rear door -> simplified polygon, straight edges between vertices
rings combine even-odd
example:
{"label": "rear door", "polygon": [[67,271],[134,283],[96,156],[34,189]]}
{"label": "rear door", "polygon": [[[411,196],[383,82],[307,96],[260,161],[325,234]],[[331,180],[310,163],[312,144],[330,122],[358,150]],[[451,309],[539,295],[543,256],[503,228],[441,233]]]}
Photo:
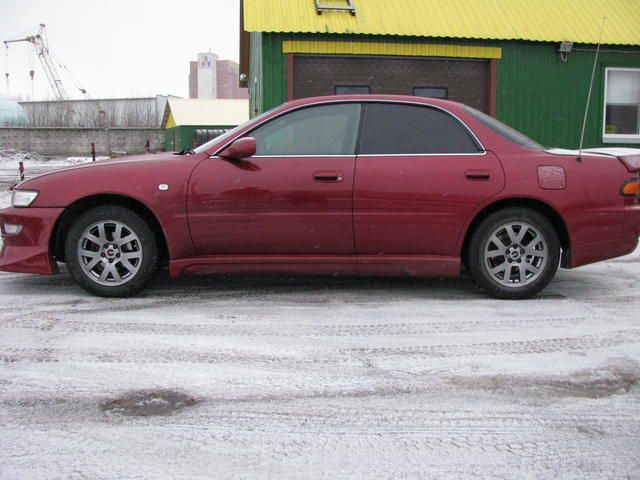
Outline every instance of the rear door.
{"label": "rear door", "polygon": [[454,256],[456,244],[465,222],[476,206],[504,188],[504,174],[498,158],[490,152],[484,151],[475,138],[461,122],[447,112],[437,108],[414,104],[372,102],[365,105],[360,146],[357,162],[354,195],[354,224],[357,254],[362,255],[433,255]]}
{"label": "rear door", "polygon": [[355,152],[361,109],[360,103],[338,103],[311,106],[289,112],[268,121],[247,134],[257,140],[257,154],[241,161],[212,157],[200,163],[193,172],[189,186],[188,205],[189,223],[193,241],[200,255],[262,255],[266,254],[291,255],[346,255],[354,253],[353,225],[353,187],[355,164]]}

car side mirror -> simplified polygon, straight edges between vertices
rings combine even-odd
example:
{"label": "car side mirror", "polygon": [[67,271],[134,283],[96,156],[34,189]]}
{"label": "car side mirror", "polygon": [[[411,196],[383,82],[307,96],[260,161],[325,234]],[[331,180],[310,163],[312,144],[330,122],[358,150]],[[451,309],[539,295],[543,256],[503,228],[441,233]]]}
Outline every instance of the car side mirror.
{"label": "car side mirror", "polygon": [[256,152],[256,139],[252,137],[245,137],[236,140],[221,152],[218,156],[224,158],[238,160],[253,156]]}

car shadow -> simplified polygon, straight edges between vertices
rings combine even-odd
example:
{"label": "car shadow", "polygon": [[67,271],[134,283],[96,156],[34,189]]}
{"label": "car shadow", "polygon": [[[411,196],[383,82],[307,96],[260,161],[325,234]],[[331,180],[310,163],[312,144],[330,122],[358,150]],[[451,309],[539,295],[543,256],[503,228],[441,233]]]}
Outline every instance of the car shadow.
{"label": "car shadow", "polygon": [[342,275],[336,276],[301,274],[294,275],[265,273],[255,274],[209,274],[170,278],[164,271],[153,280],[148,288],[150,294],[159,293],[166,290],[199,291],[238,292],[269,294],[319,292],[331,292],[340,293],[394,291],[404,295],[435,296],[447,295],[473,297],[482,295],[476,288],[471,278],[466,275],[456,278],[379,277]]}
{"label": "car shadow", "polygon": [[[133,298],[171,298],[178,303],[194,296],[226,298],[238,297],[249,298],[254,296],[279,298],[285,295],[295,295],[308,293],[364,296],[369,297],[378,297],[384,292],[385,298],[417,298],[424,299],[433,298],[446,299],[483,298],[483,294],[477,290],[471,278],[467,275],[455,278],[374,277],[362,276],[340,276],[262,273],[258,274],[203,274],[172,278],[163,270],[150,283],[147,288]],[[0,297],[16,295],[34,297],[43,296],[74,296],[80,298],[97,298],[82,290],[72,279],[65,270],[58,275],[0,274]]]}
{"label": "car shadow", "polygon": [[[248,299],[258,296],[264,299],[271,298],[276,301],[284,296],[309,293],[357,296],[366,299],[382,297],[386,300],[397,299],[435,299],[446,300],[483,299],[487,297],[477,289],[469,274],[465,273],[456,278],[433,278],[295,274],[269,273],[250,274],[246,273],[204,274],[171,278],[166,270],[159,273],[144,290],[133,298],[170,298],[176,303],[196,297],[218,299],[240,297]],[[61,274],[49,276],[7,273],[0,273],[0,299],[4,296],[72,296],[79,300],[98,299],[77,286],[61,264]],[[570,298],[574,300],[591,300],[596,297],[609,296],[616,287],[604,275],[584,269],[576,270],[560,270],[549,286],[535,297],[536,300]]]}

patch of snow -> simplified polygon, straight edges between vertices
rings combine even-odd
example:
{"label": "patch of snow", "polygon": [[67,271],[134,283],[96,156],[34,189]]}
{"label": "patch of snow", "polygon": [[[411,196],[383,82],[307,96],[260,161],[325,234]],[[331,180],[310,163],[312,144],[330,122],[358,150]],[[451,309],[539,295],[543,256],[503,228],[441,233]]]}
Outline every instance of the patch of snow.
{"label": "patch of snow", "polygon": [[[38,175],[63,168],[74,166],[92,161],[92,157],[82,157],[78,156],[70,157],[48,157],[35,153],[12,150],[0,150],[0,191],[4,192],[12,186],[20,181],[19,162],[23,163],[25,179]],[[111,157],[97,157],[96,160],[101,160],[108,159]],[[2,197],[0,194],[0,202],[2,202]]]}
{"label": "patch of snow", "polygon": [[[610,156],[615,156],[636,155],[640,154],[640,149],[634,148],[619,148],[611,147],[609,148],[604,147],[600,148],[593,148],[583,149],[581,152],[593,155]],[[546,152],[558,155],[566,155],[575,156],[579,154],[579,150],[555,148],[545,150]]]}
{"label": "patch of snow", "polygon": [[[47,277],[0,272],[0,477],[22,479],[71,478],[370,478],[636,478],[639,470],[640,416],[640,248],[631,255],[573,270],[561,270],[541,296],[527,301],[494,301],[477,292],[469,278],[447,280],[219,275],[172,279],[162,275],[138,298],[107,299],[90,296],[78,288],[66,273]],[[8,204],[9,192],[1,192],[0,205]],[[28,159],[41,165],[51,160]]]}
{"label": "patch of snow", "polygon": [[49,277],[0,273],[0,477],[32,479],[51,478],[315,478],[636,478],[639,466],[637,445],[640,441],[640,326],[638,322],[640,249],[631,255],[573,270],[562,270],[540,297],[520,302],[488,299],[477,292],[468,278],[449,280],[252,276],[159,277],[142,295],[125,300],[92,297],[75,286],[66,273]]}
{"label": "patch of snow", "polygon": [[11,192],[7,191],[0,191],[0,209],[6,208],[10,206],[11,201]]}

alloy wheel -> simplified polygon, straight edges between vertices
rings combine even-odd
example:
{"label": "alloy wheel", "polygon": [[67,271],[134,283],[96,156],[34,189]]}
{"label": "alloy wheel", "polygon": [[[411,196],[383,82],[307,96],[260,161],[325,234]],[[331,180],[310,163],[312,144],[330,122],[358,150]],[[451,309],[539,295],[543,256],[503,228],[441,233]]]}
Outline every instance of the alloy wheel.
{"label": "alloy wheel", "polygon": [[86,228],[80,237],[77,247],[78,260],[83,272],[94,282],[104,286],[120,286],[130,281],[141,268],[143,256],[143,249],[140,239],[133,229],[124,223],[117,221],[108,220],[95,223]]}
{"label": "alloy wheel", "polygon": [[503,286],[511,288],[519,288],[530,284],[537,280],[543,272],[549,256],[549,250],[546,239],[537,228],[525,222],[518,221],[504,224],[495,229],[489,237],[484,246],[483,258],[487,271],[493,280]]}

